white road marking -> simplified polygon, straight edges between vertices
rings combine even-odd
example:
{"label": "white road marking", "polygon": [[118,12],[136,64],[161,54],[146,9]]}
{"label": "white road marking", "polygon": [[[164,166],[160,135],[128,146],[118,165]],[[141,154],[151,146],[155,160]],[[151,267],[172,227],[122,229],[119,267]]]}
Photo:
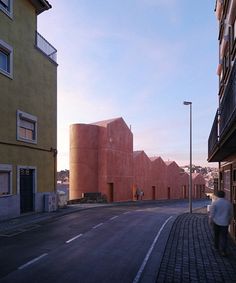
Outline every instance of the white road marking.
{"label": "white road marking", "polygon": [[120,216],[115,216],[111,218],[109,219],[112,220],[113,220],[119,217]]}
{"label": "white road marking", "polygon": [[99,224],[94,226],[93,229],[95,229],[103,225],[105,223],[101,223]]}
{"label": "white road marking", "polygon": [[124,214],[128,214],[132,212],[128,211],[126,212],[122,213]]}
{"label": "white road marking", "polygon": [[157,234],[153,241],[153,242],[145,257],[143,262],[140,268],[139,269],[137,274],[133,281],[133,283],[138,283],[141,277],[143,271],[147,263],[149,258],[156,243],[161,233],[165,226],[173,216],[170,216],[163,224]]}
{"label": "white road marking", "polygon": [[36,258],[30,261],[19,267],[18,266],[18,270],[21,270],[38,261],[49,254],[45,253]]}
{"label": "white road marking", "polygon": [[75,240],[83,235],[84,234],[80,234],[72,238],[65,242],[68,243],[69,243]]}

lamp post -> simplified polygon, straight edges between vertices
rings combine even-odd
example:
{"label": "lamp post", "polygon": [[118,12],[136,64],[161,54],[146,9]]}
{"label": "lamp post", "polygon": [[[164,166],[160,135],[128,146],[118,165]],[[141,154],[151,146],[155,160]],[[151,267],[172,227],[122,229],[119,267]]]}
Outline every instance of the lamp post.
{"label": "lamp post", "polygon": [[186,101],[184,101],[183,104],[185,105],[189,105],[190,107],[190,166],[189,183],[189,212],[192,213],[192,102]]}

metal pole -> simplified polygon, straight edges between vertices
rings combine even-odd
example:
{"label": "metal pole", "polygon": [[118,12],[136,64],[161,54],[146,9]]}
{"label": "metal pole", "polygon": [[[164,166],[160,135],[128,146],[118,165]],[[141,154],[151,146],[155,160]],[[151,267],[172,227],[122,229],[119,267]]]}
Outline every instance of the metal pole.
{"label": "metal pole", "polygon": [[192,103],[190,103],[190,168],[189,183],[190,183],[189,190],[189,210],[191,214],[192,212]]}

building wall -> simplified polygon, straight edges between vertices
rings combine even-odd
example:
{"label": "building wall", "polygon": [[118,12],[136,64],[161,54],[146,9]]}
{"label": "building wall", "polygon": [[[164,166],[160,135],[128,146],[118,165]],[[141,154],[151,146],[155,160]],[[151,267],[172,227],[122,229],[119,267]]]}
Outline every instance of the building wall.
{"label": "building wall", "polygon": [[236,124],[235,113],[236,99],[235,90],[236,64],[236,32],[236,1],[232,0],[228,1],[216,1],[215,13],[219,30],[218,35],[219,58],[217,60],[217,72],[219,83],[219,88],[217,94],[219,103],[209,137],[208,144],[208,162],[219,162],[220,179],[215,188],[215,194],[217,190],[221,190],[225,191],[227,199],[231,201],[234,209],[233,221],[230,226],[230,232],[233,238],[236,239],[236,203],[235,170],[234,170],[236,159],[235,145],[236,139]]}
{"label": "building wall", "polygon": [[[153,194],[152,186],[151,184],[152,176],[151,165],[152,167],[151,161],[144,151],[137,151],[133,153],[134,174],[134,184],[133,195],[133,199],[139,199],[141,198],[145,200],[146,199],[155,199],[155,197]],[[143,191],[143,196],[139,196],[141,190],[142,193]]]}
{"label": "building wall", "polygon": [[133,169],[133,137],[132,133],[125,123],[122,118],[119,118],[105,125],[105,127],[100,127],[99,142],[99,188],[101,192],[107,196],[109,200],[117,201],[130,200],[132,199]]}
{"label": "building wall", "polygon": [[156,158],[151,158],[152,162],[152,187],[154,191],[155,189],[155,199],[166,199],[168,198],[167,183],[167,167],[165,163],[160,156]]}
{"label": "building wall", "polygon": [[193,187],[193,198],[199,199],[205,197],[205,180],[201,174],[193,174],[192,189]]}
{"label": "building wall", "polygon": [[133,136],[130,130],[127,126],[122,118],[118,118],[111,121],[106,121],[102,124],[92,124],[88,125],[78,124],[72,125],[70,129],[70,199],[74,199],[81,198],[84,192],[100,192],[103,196],[104,194],[109,201],[123,201],[132,199],[133,169]]}
{"label": "building wall", "polygon": [[98,192],[98,143],[99,127],[94,125],[76,124],[70,126],[70,192],[70,199],[78,199],[82,197],[83,193],[94,192]]}
{"label": "building wall", "polygon": [[[177,199],[187,198],[188,194],[189,174],[182,174],[179,166],[173,161],[165,163],[161,157],[153,158],[149,158],[144,151],[137,151],[133,152],[133,135],[122,118],[116,118],[87,125],[81,124],[72,125],[70,129],[70,199],[74,199],[81,198],[83,192],[99,192],[106,197],[109,202],[134,200]],[[199,176],[195,181],[194,185],[199,186],[202,180]],[[137,192],[144,192],[137,199]]]}
{"label": "building wall", "polygon": [[[0,97],[0,148],[1,164],[5,164],[12,165],[12,196],[0,196],[0,205],[5,207],[4,214],[0,214],[0,218],[5,218],[19,215],[19,177],[17,177],[20,166],[32,168],[35,168],[35,182],[34,211],[42,210],[41,198],[41,194],[54,192],[56,187],[56,156],[55,152],[57,144],[56,136],[57,120],[57,65],[50,60],[35,47],[35,32],[37,29],[37,18],[34,6],[27,0],[14,1],[13,9],[13,20],[0,10],[0,39],[9,45],[13,48],[13,77],[10,78],[0,73],[1,96]],[[17,110],[19,110],[37,117],[37,144],[22,142],[17,140]]]}
{"label": "building wall", "polygon": [[183,199],[187,199],[189,196],[189,174],[185,173],[180,173],[180,195],[181,195]]}
{"label": "building wall", "polygon": [[178,165],[174,161],[170,163],[168,161],[167,164],[167,181],[168,199],[177,199],[182,198],[182,193],[180,189],[180,169]]}

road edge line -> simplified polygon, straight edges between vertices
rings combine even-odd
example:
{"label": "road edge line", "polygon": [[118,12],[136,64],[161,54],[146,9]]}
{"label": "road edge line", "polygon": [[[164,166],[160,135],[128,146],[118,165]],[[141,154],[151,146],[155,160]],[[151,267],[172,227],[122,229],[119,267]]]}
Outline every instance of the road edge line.
{"label": "road edge line", "polygon": [[140,279],[146,265],[152,252],[157,241],[161,234],[161,233],[166,225],[173,217],[174,216],[170,216],[163,224],[157,234],[153,241],[151,246],[148,251],[144,259],[142,264],[139,269],[132,283],[138,283]]}

